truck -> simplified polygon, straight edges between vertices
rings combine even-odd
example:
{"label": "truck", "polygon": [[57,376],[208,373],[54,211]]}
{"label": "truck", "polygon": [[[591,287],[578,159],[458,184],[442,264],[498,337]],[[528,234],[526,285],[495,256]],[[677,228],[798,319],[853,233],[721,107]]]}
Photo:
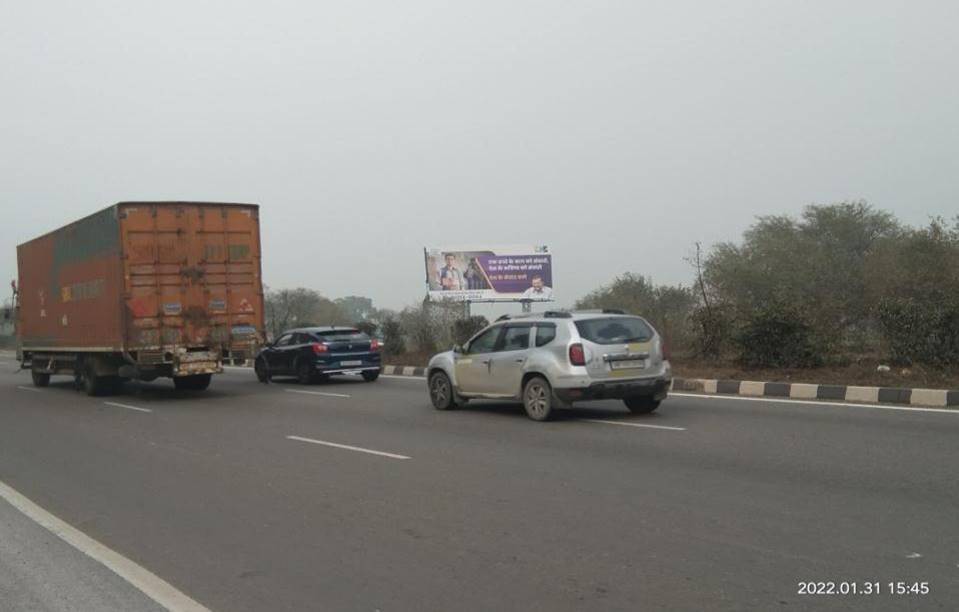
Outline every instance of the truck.
{"label": "truck", "polygon": [[113,392],[126,380],[152,381],[164,376],[172,379],[176,389],[202,391],[210,385],[212,375],[223,371],[223,363],[252,360],[265,335],[258,204],[169,201],[121,202],[16,247],[19,279],[16,295],[17,353],[22,369],[30,369],[34,386],[47,387],[53,374],[73,376],[76,386],[91,395]]}

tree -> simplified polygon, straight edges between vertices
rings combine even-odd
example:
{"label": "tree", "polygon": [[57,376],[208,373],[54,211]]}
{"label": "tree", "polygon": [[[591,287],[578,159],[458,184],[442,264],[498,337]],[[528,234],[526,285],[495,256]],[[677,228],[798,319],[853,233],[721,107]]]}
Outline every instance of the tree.
{"label": "tree", "polygon": [[351,322],[355,324],[359,322],[368,320],[374,312],[373,302],[371,298],[360,296],[348,296],[335,299],[334,302]]}
{"label": "tree", "polygon": [[673,286],[653,284],[650,279],[633,273],[626,273],[613,280],[610,284],[602,286],[577,301],[575,305],[576,309],[620,309],[626,312],[643,316],[653,324],[670,345],[677,348],[685,348],[690,342],[689,318],[693,311],[696,301],[692,290],[681,285]]}
{"label": "tree", "polygon": [[352,322],[335,303],[324,297],[314,290],[300,287],[295,289],[271,290],[267,291],[265,296],[266,324],[268,332],[275,338],[285,330],[296,327],[305,327],[321,325],[348,325]]}

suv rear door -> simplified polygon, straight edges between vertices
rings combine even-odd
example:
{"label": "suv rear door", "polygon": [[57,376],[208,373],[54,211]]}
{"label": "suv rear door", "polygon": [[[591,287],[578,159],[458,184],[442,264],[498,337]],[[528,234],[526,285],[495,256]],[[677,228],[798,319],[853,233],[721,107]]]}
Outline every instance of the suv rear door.
{"label": "suv rear door", "polygon": [[575,324],[585,350],[593,358],[587,362],[587,371],[592,379],[617,379],[644,376],[650,365],[657,347],[654,341],[655,332],[645,320],[639,317],[613,316],[615,317],[596,317],[578,320]]}

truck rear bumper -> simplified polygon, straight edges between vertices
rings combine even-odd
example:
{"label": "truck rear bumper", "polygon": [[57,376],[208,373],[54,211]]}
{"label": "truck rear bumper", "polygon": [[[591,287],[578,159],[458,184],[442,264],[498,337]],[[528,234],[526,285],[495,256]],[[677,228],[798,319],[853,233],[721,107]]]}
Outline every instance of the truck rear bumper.
{"label": "truck rear bumper", "polygon": [[172,373],[174,377],[201,374],[214,374],[223,372],[222,362],[218,351],[195,351],[193,352],[188,352],[177,355],[174,361]]}

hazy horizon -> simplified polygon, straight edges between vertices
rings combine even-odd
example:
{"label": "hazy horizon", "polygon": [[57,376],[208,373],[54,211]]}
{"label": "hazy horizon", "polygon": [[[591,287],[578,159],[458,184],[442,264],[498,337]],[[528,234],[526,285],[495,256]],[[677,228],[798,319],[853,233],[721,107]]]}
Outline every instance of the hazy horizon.
{"label": "hazy horizon", "polygon": [[557,306],[564,306],[625,271],[643,274],[660,283],[689,283],[693,274],[684,259],[695,244],[737,240],[758,215],[799,214],[805,205],[862,199],[914,226],[959,212],[959,82],[958,4],[945,2],[768,3],[619,3],[374,3],[166,4],[145,7],[119,2],[10,4],[0,27],[0,76],[9,86],[0,102],[2,196],[7,222],[0,225],[0,273],[16,277],[16,245],[121,200],[192,200],[250,202],[261,204],[264,282],[274,288],[307,286],[331,297],[368,295],[378,307],[401,308],[425,295],[423,247],[461,244],[547,244],[552,249]]}

